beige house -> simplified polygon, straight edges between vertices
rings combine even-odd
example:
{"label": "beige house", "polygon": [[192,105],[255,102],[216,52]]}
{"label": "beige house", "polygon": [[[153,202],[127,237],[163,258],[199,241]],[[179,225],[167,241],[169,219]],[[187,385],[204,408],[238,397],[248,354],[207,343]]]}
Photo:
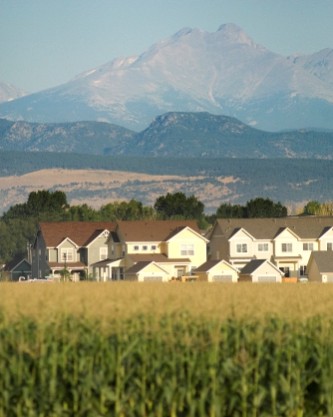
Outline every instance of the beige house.
{"label": "beige house", "polygon": [[67,271],[72,281],[78,281],[92,273],[92,264],[107,258],[108,254],[108,245],[109,235],[116,229],[116,224],[112,222],[42,222],[39,226],[33,246],[32,251],[32,278],[41,278],[50,277],[60,278],[63,271]]}
{"label": "beige house", "polygon": [[145,282],[167,282],[171,279],[169,273],[158,264],[153,261],[139,261],[130,268],[126,270],[126,280],[132,281]]}
{"label": "beige house", "polygon": [[198,281],[213,282],[233,283],[237,283],[239,274],[239,270],[224,260],[209,260],[200,266],[194,271],[196,276],[198,277]]}
{"label": "beige house", "polygon": [[[149,275],[148,271],[152,268],[161,268],[168,276],[168,280],[186,275],[190,275],[195,268],[206,261],[208,240],[201,234],[195,221],[174,220],[158,221],[119,221],[115,231],[110,234],[108,242],[108,258],[93,265],[93,272],[96,280],[101,281],[128,279],[133,281],[134,273],[138,275],[138,268],[143,267],[148,280],[152,280],[153,275]],[[166,280],[165,276],[160,274],[161,280]],[[142,273],[136,277],[143,278]]]}
{"label": "beige house", "polygon": [[215,260],[225,259],[234,266],[241,269],[253,259],[267,259],[284,272],[284,276],[301,278],[307,275],[307,267],[312,251],[333,251],[333,217],[297,216],[293,217],[275,218],[231,219],[218,219],[208,236],[210,241],[208,255],[208,259]]}
{"label": "beige house", "polygon": [[311,255],[309,260],[307,269],[308,275],[308,281],[311,282],[333,283],[333,251],[314,251]]}
{"label": "beige house", "polygon": [[267,283],[281,283],[284,273],[279,269],[271,262],[265,259],[256,259],[251,261],[240,271],[239,278],[239,282]]}

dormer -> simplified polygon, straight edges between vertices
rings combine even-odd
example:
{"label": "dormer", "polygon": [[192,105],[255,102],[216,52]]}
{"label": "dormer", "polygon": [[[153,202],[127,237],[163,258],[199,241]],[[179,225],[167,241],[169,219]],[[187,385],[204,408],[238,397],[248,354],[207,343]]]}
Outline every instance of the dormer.
{"label": "dormer", "polygon": [[273,240],[274,242],[274,252],[276,257],[282,257],[299,256],[302,251],[301,244],[301,240],[299,236],[293,231],[288,227],[284,227],[279,229]]}
{"label": "dormer", "polygon": [[228,240],[229,244],[229,252],[231,258],[243,257],[248,258],[254,256],[254,247],[255,237],[251,235],[248,231],[243,228],[238,228],[234,232]]}
{"label": "dormer", "polygon": [[63,239],[56,248],[58,253],[58,262],[67,263],[75,262],[78,260],[77,257],[77,252],[79,248],[79,247],[74,241],[67,237],[67,238]]}
{"label": "dormer", "polygon": [[319,243],[319,249],[317,250],[324,251],[332,251],[333,249],[333,227],[328,227],[324,228],[322,233],[319,237],[318,239]]}

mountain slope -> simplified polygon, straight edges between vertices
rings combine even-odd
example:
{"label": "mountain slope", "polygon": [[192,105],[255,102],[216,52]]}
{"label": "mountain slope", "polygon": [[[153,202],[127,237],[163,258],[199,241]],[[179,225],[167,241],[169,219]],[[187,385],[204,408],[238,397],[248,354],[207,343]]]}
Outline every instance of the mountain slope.
{"label": "mountain slope", "polygon": [[333,131],[317,131],[304,129],[295,131],[277,132],[269,132],[260,130],[247,125],[234,118],[206,113],[194,113],[170,112],[157,117],[146,130],[138,133],[111,124],[99,122],[83,122],[56,124],[42,124],[22,122],[13,122],[0,118],[0,150],[41,151],[74,153],[102,155],[124,155],[136,157],[154,157],[191,158],[195,157],[234,158],[282,158],[333,159]]}
{"label": "mountain slope", "polygon": [[2,82],[0,82],[0,103],[3,102],[7,102],[16,99],[25,95],[27,94],[22,90],[10,84]]}
{"label": "mountain slope", "polygon": [[133,138],[134,132],[124,128],[107,123],[95,122],[81,122],[57,124],[43,124],[23,122],[24,121],[12,122],[4,119],[0,119],[0,150],[31,151],[68,152],[74,152],[92,154],[98,154],[109,153],[110,146],[114,152],[117,152],[118,147],[122,147]]}
{"label": "mountain slope", "polygon": [[[145,128],[157,115],[172,111],[207,112],[232,116],[262,129],[273,130],[307,127],[333,128],[333,88],[330,69],[318,73],[315,68],[322,54],[304,57],[286,57],[276,54],[257,44],[238,27],[232,24],[220,26],[218,31],[212,33],[197,29],[184,29],[167,39],[160,41],[139,56],[118,59],[82,74],[66,84],[0,105],[0,117],[43,122],[51,122],[83,120],[104,120],[139,131]],[[330,55],[330,49],[325,54]]]}

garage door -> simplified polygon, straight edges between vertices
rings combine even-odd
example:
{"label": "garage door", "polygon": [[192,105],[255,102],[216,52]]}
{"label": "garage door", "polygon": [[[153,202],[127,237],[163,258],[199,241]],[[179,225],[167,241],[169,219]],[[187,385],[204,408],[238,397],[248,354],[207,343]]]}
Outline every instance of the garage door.
{"label": "garage door", "polygon": [[274,282],[275,284],[276,280],[276,277],[274,276],[259,276],[258,278],[258,282],[262,283],[269,282]]}
{"label": "garage door", "polygon": [[160,276],[145,276],[144,278],[144,282],[151,282],[155,281],[158,282],[162,282],[163,278]]}
{"label": "garage door", "polygon": [[333,283],[333,275],[327,275],[327,282],[332,283]]}
{"label": "garage door", "polygon": [[232,276],[230,275],[215,275],[212,277],[212,281],[215,282],[225,282],[227,283],[232,282]]}

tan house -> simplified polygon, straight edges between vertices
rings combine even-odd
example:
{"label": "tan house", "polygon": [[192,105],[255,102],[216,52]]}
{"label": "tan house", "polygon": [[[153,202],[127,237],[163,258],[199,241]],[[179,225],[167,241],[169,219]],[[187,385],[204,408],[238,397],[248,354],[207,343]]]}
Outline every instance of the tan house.
{"label": "tan house", "polygon": [[240,270],[253,259],[267,259],[284,272],[284,276],[301,278],[307,275],[307,267],[312,251],[333,251],[333,217],[299,216],[294,217],[278,218],[224,219],[218,219],[208,236],[210,241],[208,255],[208,259],[215,260],[225,259]]}
{"label": "tan house", "polygon": [[308,276],[308,281],[312,282],[333,283],[333,251],[314,251],[311,255],[308,264],[307,268]]}
{"label": "tan house", "polygon": [[[119,221],[115,231],[110,234],[108,242],[108,258],[93,265],[94,278],[99,281],[117,280],[124,279],[133,280],[134,274],[138,274],[139,266],[144,269],[136,278],[142,280],[145,275],[149,281],[156,275],[163,281],[191,274],[193,270],[206,261],[208,240],[200,233],[196,221],[178,220],[170,220],[152,221]],[[149,273],[153,268],[158,275]],[[167,272],[167,279],[161,271]]]}
{"label": "tan house", "polygon": [[158,264],[153,261],[139,261],[130,268],[126,270],[126,280],[132,281],[145,282],[167,282],[171,279],[169,273]]}
{"label": "tan house", "polygon": [[39,226],[33,246],[32,251],[32,277],[40,279],[51,276],[59,278],[64,271],[67,271],[71,280],[78,281],[83,277],[89,276],[92,272],[92,264],[107,258],[108,254],[108,245],[109,235],[115,231],[116,224],[112,222],[42,222]]}
{"label": "tan house", "polygon": [[239,270],[224,260],[209,260],[197,268],[194,272],[198,277],[198,281],[213,282],[234,283],[238,283]]}
{"label": "tan house", "polygon": [[239,278],[239,282],[267,283],[281,283],[284,273],[279,269],[271,262],[265,259],[256,259],[251,261],[240,271]]}

